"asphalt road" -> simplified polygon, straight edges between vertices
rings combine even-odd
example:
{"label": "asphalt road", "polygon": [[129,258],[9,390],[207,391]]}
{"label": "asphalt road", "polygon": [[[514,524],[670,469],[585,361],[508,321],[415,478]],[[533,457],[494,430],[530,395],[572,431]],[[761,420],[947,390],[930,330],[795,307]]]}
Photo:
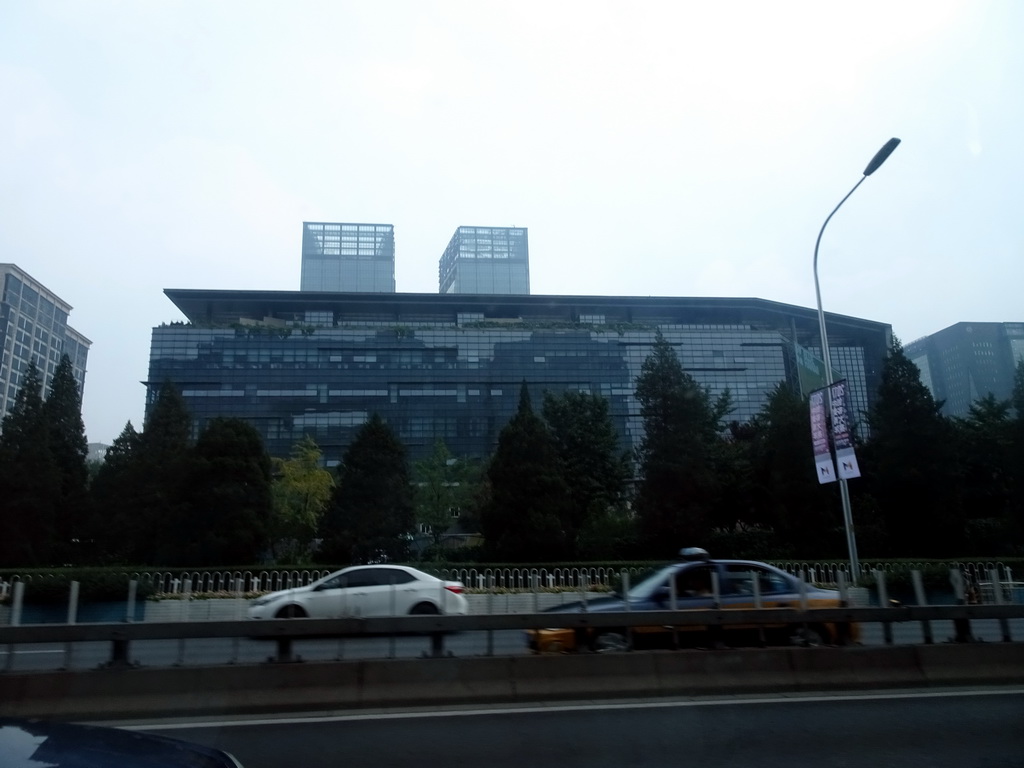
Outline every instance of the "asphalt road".
{"label": "asphalt road", "polygon": [[570,768],[637,767],[678,765],[783,768],[811,765],[837,767],[1024,768],[1024,690],[1007,691],[934,691],[748,699],[728,699],[565,705],[532,708],[361,714],[356,716],[275,719],[212,723],[143,724],[130,727],[218,747],[233,753],[246,768],[372,768],[523,768],[527,766]]}
{"label": "asphalt road", "polygon": [[[135,642],[131,647],[130,659],[143,666],[204,665],[262,662],[275,653],[274,642],[243,639],[198,639],[183,642],[168,640]],[[69,651],[65,646],[40,644],[0,648],[0,670],[21,671],[38,671],[62,669],[94,669],[110,659],[110,643],[75,643]],[[399,638],[364,638],[323,641],[301,641],[294,644],[294,652],[304,660],[317,661],[342,659],[417,658],[429,651],[430,639],[417,637]],[[489,653],[488,635],[484,632],[467,632],[445,638],[445,650],[456,656],[481,656]],[[527,654],[521,631],[494,631],[490,642],[490,652],[500,656]],[[924,641],[919,623],[892,624],[893,642],[899,645],[916,644]],[[972,634],[987,643],[1001,641],[1000,623],[995,620],[972,621]],[[864,625],[862,640],[865,645],[882,645],[884,641],[881,624]],[[935,642],[945,642],[954,635],[952,622],[934,622],[932,630]],[[1010,620],[1012,636],[1015,641],[1024,641],[1024,619]]]}

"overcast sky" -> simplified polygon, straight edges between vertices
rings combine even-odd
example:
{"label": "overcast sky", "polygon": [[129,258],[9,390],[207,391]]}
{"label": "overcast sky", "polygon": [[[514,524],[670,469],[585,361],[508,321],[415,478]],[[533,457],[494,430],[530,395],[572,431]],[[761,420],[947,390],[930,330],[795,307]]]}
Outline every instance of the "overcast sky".
{"label": "overcast sky", "polygon": [[893,135],[904,142],[833,218],[822,241],[819,270],[826,310],[889,323],[904,343],[960,321],[1024,321],[1024,44],[1024,2],[614,2],[240,1],[72,0],[64,2],[3,1],[0,5],[0,261],[15,263],[72,305],[71,324],[92,340],[83,406],[88,439],[109,444],[129,419],[141,429],[151,327],[182,318],[163,288],[298,290],[303,220],[393,223],[399,292],[437,292],[438,260],[457,225],[528,226],[532,294],[753,297],[814,307],[812,256],[818,229],[879,148]]}

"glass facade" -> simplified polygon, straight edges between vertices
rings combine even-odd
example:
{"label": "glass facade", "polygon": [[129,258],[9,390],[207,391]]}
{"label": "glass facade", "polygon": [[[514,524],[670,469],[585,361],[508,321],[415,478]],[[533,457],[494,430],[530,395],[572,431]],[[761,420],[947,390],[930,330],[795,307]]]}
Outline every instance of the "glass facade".
{"label": "glass facade", "polygon": [[1017,362],[1024,358],[1024,323],[959,323],[905,345],[905,352],[922,372],[922,381],[929,389],[935,399],[944,401],[942,411],[944,415],[966,417],[972,404],[990,393],[1000,400],[1010,399]]}
{"label": "glass facade", "polygon": [[[261,432],[272,455],[285,456],[305,433],[314,436],[330,464],[336,463],[360,426],[375,412],[394,428],[414,460],[429,455],[436,438],[443,438],[453,455],[482,458],[493,451],[499,433],[516,410],[522,381],[528,385],[536,409],[540,410],[544,392],[584,391],[606,397],[624,449],[638,444],[642,428],[633,386],[659,330],[676,349],[684,368],[715,395],[729,389],[735,408],[729,418],[745,422],[758,412],[771,390],[782,380],[800,386],[798,354],[818,331],[814,311],[756,300],[553,297],[457,297],[429,294],[303,296],[295,292],[165,291],[192,322],[153,328],[147,412],[161,383],[169,379],[179,387],[194,417],[195,434],[214,416],[245,418]],[[836,330],[835,364],[853,384],[855,412],[865,409],[874,390],[891,333],[888,325],[846,318]]]}
{"label": "glass facade", "polygon": [[363,292],[395,293],[395,249],[393,224],[367,224],[303,222],[303,233],[300,289],[304,291]]}
{"label": "glass facade", "polygon": [[446,294],[494,294],[529,295],[529,270],[528,237],[526,228],[510,228],[461,226],[457,229],[440,260],[439,269],[439,292]]}
{"label": "glass facade", "polygon": [[42,377],[44,398],[63,353],[69,355],[80,393],[83,389],[90,341],[67,324],[72,307],[13,264],[0,264],[0,339],[2,343],[2,356],[0,360],[0,417],[6,414],[14,402],[30,363],[34,361]]}

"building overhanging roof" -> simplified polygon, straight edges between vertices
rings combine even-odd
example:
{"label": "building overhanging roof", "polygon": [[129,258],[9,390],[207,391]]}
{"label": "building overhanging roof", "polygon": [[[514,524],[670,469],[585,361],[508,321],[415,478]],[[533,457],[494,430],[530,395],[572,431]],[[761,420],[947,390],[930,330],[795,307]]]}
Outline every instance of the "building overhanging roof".
{"label": "building overhanging roof", "polygon": [[[558,320],[578,322],[580,315],[604,315],[606,323],[659,321],[678,314],[680,323],[704,322],[724,324],[770,322],[776,326],[782,316],[803,324],[818,322],[816,309],[755,298],[703,297],[536,295],[446,294],[424,293],[379,293],[198,289],[168,289],[164,293],[191,323],[198,324],[231,324],[243,319],[260,320],[271,318],[295,319],[305,313],[333,313],[340,318],[388,318],[397,323],[431,320],[455,322],[460,314],[480,313],[487,319]],[[865,330],[891,330],[889,324],[826,312],[830,328],[834,325]]]}

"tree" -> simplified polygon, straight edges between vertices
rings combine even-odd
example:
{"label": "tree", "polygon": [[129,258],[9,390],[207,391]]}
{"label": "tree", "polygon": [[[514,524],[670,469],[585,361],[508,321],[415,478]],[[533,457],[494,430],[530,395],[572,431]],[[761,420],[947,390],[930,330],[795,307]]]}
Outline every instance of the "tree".
{"label": "tree", "polygon": [[187,484],[187,462],[191,436],[192,420],[183,397],[175,384],[167,379],[159,388],[153,408],[149,413],[139,443],[139,471],[138,479],[141,484],[138,509],[139,523],[146,533],[144,538],[138,542],[141,561],[159,565],[174,565],[180,561],[182,536],[187,530],[186,522],[190,517],[186,498]]}
{"label": "tree", "polygon": [[731,408],[728,390],[713,400],[708,389],[702,387],[684,371],[675,351],[659,332],[651,353],[644,362],[636,384],[636,394],[644,427],[644,435],[637,450],[639,481],[634,505],[650,556],[669,556],[688,543],[699,542],[709,534],[720,493],[716,463],[720,461],[722,420]]}
{"label": "tree", "polygon": [[567,529],[572,500],[562,474],[558,453],[546,425],[533,411],[525,380],[521,387],[518,411],[499,434],[497,447],[487,469],[491,497],[481,512],[481,528],[489,553],[496,559],[510,561],[554,561],[568,557],[570,550]]}
{"label": "tree", "polygon": [[270,544],[273,557],[277,562],[298,563],[309,556],[309,549],[318,529],[319,523],[330,500],[335,481],[330,471],[321,466],[322,452],[311,436],[305,434],[304,439],[293,445],[290,459],[273,459],[273,479],[272,491],[274,512],[271,524]]}
{"label": "tree", "polygon": [[141,462],[141,436],[129,421],[109,448],[90,488],[92,514],[87,538],[94,554],[92,559],[99,563],[141,564],[145,562],[143,553],[147,548],[142,545],[149,535],[146,526],[143,502],[145,484]]}
{"label": "tree", "polygon": [[60,496],[61,478],[50,447],[51,434],[46,422],[39,369],[32,362],[26,371],[12,407],[3,420],[0,438],[0,555],[0,562],[7,566],[34,566],[55,564],[53,543]]}
{"label": "tree", "polygon": [[49,393],[42,409],[49,433],[49,444],[56,471],[59,475],[57,509],[54,522],[54,555],[63,563],[79,563],[86,554],[80,546],[89,513],[88,477],[89,473],[87,463],[88,445],[81,413],[81,398],[68,355],[63,355],[53,376]]}
{"label": "tree", "polygon": [[154,405],[145,422],[141,446],[143,452],[148,460],[159,465],[166,461],[177,463],[189,447],[192,428],[192,420],[185,401],[176,385],[169,380],[165,380],[159,388]]}
{"label": "tree", "polygon": [[877,504],[888,533],[891,555],[903,557],[914,556],[939,557],[956,555],[964,539],[953,426],[940,412],[941,407],[921,381],[919,368],[906,356],[899,341],[895,339],[883,367],[878,397],[868,416],[871,433],[862,453],[860,492],[869,494]]}
{"label": "tree", "polygon": [[542,413],[559,459],[562,476],[568,488],[570,503],[564,518],[567,546],[573,556],[579,555],[580,546],[579,535],[593,521],[605,517],[605,526],[622,520],[632,471],[629,452],[620,450],[619,439],[611,419],[608,400],[600,396],[576,391],[569,391],[559,395],[545,393]]}
{"label": "tree", "polygon": [[243,419],[218,417],[211,420],[201,433],[189,458],[187,473],[188,524],[177,530],[175,559],[179,565],[244,565],[259,562],[267,547],[272,508],[271,485],[271,462],[258,431]]}
{"label": "tree", "polygon": [[971,404],[966,418],[952,420],[958,454],[957,460],[963,503],[965,532],[963,553],[989,556],[1007,553],[1012,523],[1013,468],[1010,462],[1012,451],[1012,423],[1009,417],[1012,403],[1008,400],[1001,401],[990,393]]}
{"label": "tree", "polygon": [[748,441],[751,484],[750,514],[742,519],[743,523],[771,530],[780,549],[773,555],[803,558],[841,556],[845,550],[839,499],[836,486],[818,484],[811,448],[807,399],[801,396],[785,383],[779,383],[750,424],[750,437]]}
{"label": "tree", "polygon": [[321,545],[319,556],[321,562],[351,563],[400,560],[407,555],[409,538],[415,526],[413,496],[405,448],[394,432],[376,413],[357,433],[338,468],[338,480],[330,503],[321,522]]}
{"label": "tree", "polygon": [[435,550],[440,546],[442,538],[453,524],[453,518],[458,516],[471,497],[473,489],[469,482],[466,463],[451,456],[443,440],[438,439],[430,456],[414,464],[416,516],[417,523],[425,529]]}
{"label": "tree", "polygon": [[1009,513],[1010,519],[1010,539],[1012,549],[1019,554],[1024,554],[1024,357],[1017,362],[1011,398],[1014,414],[1010,427],[1011,432],[1008,462],[1011,470]]}

